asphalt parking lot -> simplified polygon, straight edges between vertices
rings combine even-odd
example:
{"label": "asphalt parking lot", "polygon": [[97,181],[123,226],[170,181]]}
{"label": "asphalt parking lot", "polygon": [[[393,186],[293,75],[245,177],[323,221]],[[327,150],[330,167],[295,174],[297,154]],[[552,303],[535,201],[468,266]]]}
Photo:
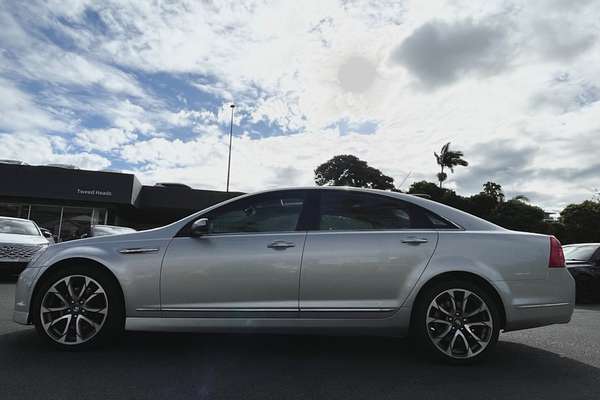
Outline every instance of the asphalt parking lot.
{"label": "asphalt parking lot", "polygon": [[59,352],[43,343],[31,327],[22,327],[11,322],[14,288],[14,281],[0,280],[0,399],[15,399],[217,399],[465,399],[598,399],[600,395],[600,306],[578,307],[571,323],[502,335],[496,353],[482,364],[465,367],[452,367],[423,358],[408,341],[390,338],[360,337],[128,333],[122,340],[106,348],[80,353]]}

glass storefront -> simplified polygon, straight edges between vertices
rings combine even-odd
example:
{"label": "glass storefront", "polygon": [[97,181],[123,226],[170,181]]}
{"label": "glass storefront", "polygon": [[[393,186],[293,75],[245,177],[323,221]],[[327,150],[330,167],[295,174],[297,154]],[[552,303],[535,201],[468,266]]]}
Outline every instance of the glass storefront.
{"label": "glass storefront", "polygon": [[19,218],[23,218],[27,219],[29,211],[29,205],[16,204],[6,203],[0,203],[0,216],[6,216]]}
{"label": "glass storefront", "polygon": [[108,217],[108,213],[107,209],[101,208],[75,207],[46,205],[35,205],[8,203],[0,203],[0,216],[5,216],[30,219],[37,223],[41,227],[50,230],[52,233],[56,242],[78,239],[88,230],[91,225],[102,224],[106,224]]}
{"label": "glass storefront", "polygon": [[60,241],[58,234],[61,220],[61,207],[55,206],[31,205],[29,214],[28,219],[32,220],[38,224],[38,226],[45,228],[52,232],[54,239],[56,242]]}

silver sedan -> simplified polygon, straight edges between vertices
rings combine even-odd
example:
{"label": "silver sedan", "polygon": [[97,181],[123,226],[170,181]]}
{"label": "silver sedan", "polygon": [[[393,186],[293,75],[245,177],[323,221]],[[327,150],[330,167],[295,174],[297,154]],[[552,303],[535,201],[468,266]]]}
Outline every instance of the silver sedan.
{"label": "silver sedan", "polygon": [[53,245],[31,262],[19,278],[16,294],[14,321],[24,324],[33,323],[44,338],[61,348],[80,349],[108,341],[124,330],[285,332],[373,334],[403,336],[412,333],[427,351],[454,362],[471,362],[484,356],[495,346],[500,332],[568,322],[574,309],[575,283],[566,269],[560,243],[552,236],[511,231],[450,207],[415,196],[385,191],[333,187],[276,190],[241,196],[196,213],[168,226],[135,233],[86,239]]}

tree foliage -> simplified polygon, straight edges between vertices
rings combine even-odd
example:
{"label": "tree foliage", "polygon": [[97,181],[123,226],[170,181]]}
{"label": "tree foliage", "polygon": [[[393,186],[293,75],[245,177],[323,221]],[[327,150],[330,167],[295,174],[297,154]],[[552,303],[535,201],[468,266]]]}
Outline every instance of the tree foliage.
{"label": "tree foliage", "polygon": [[550,232],[549,224],[544,221],[545,213],[541,208],[530,205],[520,200],[520,196],[506,201],[501,185],[494,182],[485,183],[480,193],[467,197],[458,195],[452,190],[441,188],[432,182],[422,181],[413,183],[408,193],[417,194],[426,194],[433,200],[452,206],[495,223],[508,229],[544,233]]}
{"label": "tree foliage", "polygon": [[315,181],[317,185],[346,186],[369,188],[389,190],[394,189],[394,179],[385,175],[379,170],[370,166],[364,161],[352,155],[338,155],[317,167],[315,171]]}
{"label": "tree foliage", "polygon": [[493,198],[496,203],[500,203],[504,201],[505,196],[502,190],[502,186],[494,182],[488,181],[483,185],[483,189],[481,193],[482,194],[487,196]]}
{"label": "tree foliage", "polygon": [[570,243],[593,242],[600,242],[600,202],[589,200],[581,203],[568,205],[560,214],[560,221],[563,225],[565,229],[565,236],[564,241]]}
{"label": "tree foliage", "polygon": [[514,230],[544,233],[549,231],[549,226],[545,219],[545,211],[539,207],[530,205],[517,199],[512,199],[504,202],[497,207],[491,220],[498,225]]}

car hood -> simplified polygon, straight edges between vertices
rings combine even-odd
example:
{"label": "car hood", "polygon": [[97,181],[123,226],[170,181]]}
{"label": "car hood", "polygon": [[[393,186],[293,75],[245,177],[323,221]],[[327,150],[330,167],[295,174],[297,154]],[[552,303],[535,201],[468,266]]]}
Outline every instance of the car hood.
{"label": "car hood", "polygon": [[0,243],[7,244],[15,244],[32,245],[49,244],[48,240],[44,237],[40,236],[26,235],[14,234],[0,233]]}
{"label": "car hood", "polygon": [[133,241],[150,240],[168,238],[172,238],[178,230],[171,225],[167,226],[148,230],[128,233],[90,237],[89,238],[79,239],[63,242],[53,245],[52,248],[56,251],[72,247],[86,246],[86,247],[99,245],[109,243],[120,242],[124,243]]}

